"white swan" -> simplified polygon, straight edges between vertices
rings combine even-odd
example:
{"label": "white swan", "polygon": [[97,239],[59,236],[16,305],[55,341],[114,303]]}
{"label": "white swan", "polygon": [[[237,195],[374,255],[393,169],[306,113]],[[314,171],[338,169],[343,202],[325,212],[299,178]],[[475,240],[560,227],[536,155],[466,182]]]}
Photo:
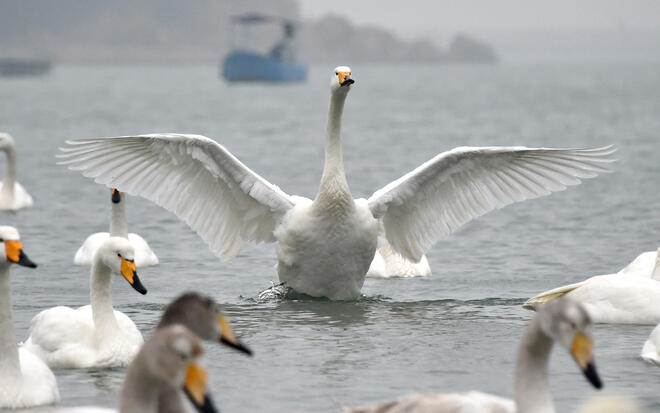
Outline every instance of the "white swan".
{"label": "white swan", "polygon": [[647,362],[660,366],[660,324],[658,324],[653,330],[644,344],[642,350],[641,354],[641,358]]}
{"label": "white swan", "polygon": [[[213,299],[205,295],[194,292],[188,292],[181,295],[168,305],[158,325],[157,330],[178,324],[183,325],[202,339],[221,343],[245,354],[252,355],[252,351],[239,340],[234,334],[226,319]],[[184,395],[179,388],[169,387],[160,392],[158,413],[174,413],[186,410],[186,403]]]}
{"label": "white swan", "polygon": [[0,254],[0,408],[21,408],[58,403],[60,398],[55,377],[49,368],[38,357],[22,348],[18,348],[13,329],[10,278],[9,266],[14,263],[31,268],[36,268],[36,264],[30,261],[23,251],[18,232],[14,227],[0,226],[0,242],[3,250]]}
{"label": "white swan", "polygon": [[[174,388],[183,390],[194,408],[198,411],[204,413],[213,413],[217,411],[207,391],[207,373],[199,363],[204,351],[198,338],[182,325],[172,325],[155,331],[152,337],[146,341],[132,362],[127,370],[121,392],[118,413],[162,413],[158,404],[158,395],[167,389]],[[64,409],[56,409],[51,413],[114,413],[118,410],[96,407],[71,407]],[[167,410],[173,413],[186,413],[185,409]]]}
{"label": "white swan", "polygon": [[53,368],[81,368],[127,366],[136,354],[143,342],[142,336],[131,319],[124,314],[113,309],[110,294],[112,273],[121,274],[135,290],[142,294],[147,292],[137,276],[133,250],[128,240],[122,237],[109,237],[97,251],[91,270],[90,292],[91,304],[76,309],[60,306],[43,311],[32,319],[28,338],[23,347],[33,352]]}
{"label": "white swan", "polygon": [[[595,323],[654,324],[660,323],[660,264],[660,254],[650,252],[642,254],[634,261],[618,273],[594,276],[584,281],[560,287],[543,292],[525,302],[522,306],[527,309],[535,309],[536,305],[555,299],[564,295],[582,303],[588,310]],[[651,269],[648,260],[652,255],[655,260]]]}
{"label": "white swan", "polygon": [[103,184],[147,198],[173,212],[191,226],[223,261],[237,255],[246,242],[277,242],[279,280],[299,293],[336,300],[358,299],[367,272],[376,252],[377,240],[382,225],[385,237],[395,251],[415,263],[441,237],[449,234],[465,223],[489,211],[509,204],[559,191],[606,170],[603,164],[612,161],[608,157],[614,150],[611,146],[587,149],[532,149],[521,147],[456,148],[438,155],[406,175],[377,191],[368,199],[353,199],[344,174],[340,134],[343,106],[353,81],[349,67],[337,67],[331,78],[331,94],[325,144],[325,164],[318,194],[314,200],[288,195],[248,168],[223,147],[211,139],[197,135],[162,134],[67,141],[70,147],[62,149],[62,163]]}
{"label": "white swan", "polygon": [[32,198],[17,180],[16,155],[15,143],[13,139],[9,134],[0,132],[0,150],[6,153],[6,162],[5,173],[2,182],[0,182],[0,210],[17,210],[33,206],[33,202]]}
{"label": "white swan", "polygon": [[568,299],[560,299],[542,306],[527,328],[522,338],[518,353],[515,371],[515,401],[479,392],[440,394],[414,394],[402,397],[398,400],[377,405],[346,409],[344,413],[397,413],[414,412],[418,413],[481,412],[551,413],[555,412],[548,382],[548,368],[551,351],[555,342],[570,352],[585,376],[594,387],[601,388],[602,384],[596,371],[592,356],[593,344],[591,331],[592,325],[587,312],[580,304]]}
{"label": "white swan", "polygon": [[404,278],[430,276],[431,270],[426,255],[422,255],[421,259],[417,263],[407,259],[400,254],[393,250],[390,244],[387,243],[377,250],[368,270],[366,276],[373,278],[389,278],[400,277]]}
{"label": "white swan", "polygon": [[84,266],[91,266],[94,254],[101,244],[111,236],[119,236],[127,238],[133,247],[135,254],[135,264],[139,267],[157,266],[159,262],[157,257],[148,244],[140,235],[133,233],[128,233],[127,227],[125,195],[113,187],[111,190],[111,209],[110,232],[99,232],[88,236],[76,253],[74,259],[74,264]]}

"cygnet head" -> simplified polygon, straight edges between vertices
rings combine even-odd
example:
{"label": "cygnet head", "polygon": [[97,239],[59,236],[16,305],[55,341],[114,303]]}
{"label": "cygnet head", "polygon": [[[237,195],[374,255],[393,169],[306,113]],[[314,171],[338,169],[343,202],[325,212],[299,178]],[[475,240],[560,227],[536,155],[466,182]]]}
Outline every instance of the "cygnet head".
{"label": "cygnet head", "polygon": [[211,297],[195,292],[186,292],[169,304],[164,313],[158,326],[158,328],[164,327],[169,325],[180,324],[184,325],[202,339],[221,343],[251,356],[253,352],[235,336],[227,320],[221,312],[219,306]]}
{"label": "cygnet head", "polygon": [[111,202],[115,204],[119,204],[122,200],[123,196],[124,196],[122,192],[115,188],[111,188]]}
{"label": "cygnet head", "polygon": [[95,255],[94,260],[95,265],[101,263],[109,267],[113,273],[122,275],[136,291],[144,295],[147,291],[140,281],[136,271],[136,265],[134,261],[134,250],[128,239],[121,237],[110,237],[100,246]]}
{"label": "cygnet head", "polygon": [[130,369],[145,369],[141,373],[155,380],[162,381],[175,388],[182,388],[190,400],[194,404],[198,411],[215,411],[207,392],[207,372],[198,364],[203,354],[203,349],[199,340],[192,332],[182,325],[176,324],[156,329],[152,337],[146,341],[135,359],[135,365],[131,365]]}
{"label": "cygnet head", "polygon": [[580,303],[566,297],[560,297],[538,307],[538,316],[543,332],[570,352],[587,379],[595,387],[599,389],[603,386],[596,369],[593,359],[592,321],[585,307]]}
{"label": "cygnet head", "polygon": [[0,132],[0,150],[3,150],[2,151],[14,148],[15,144],[15,143],[12,137],[8,133]]}
{"label": "cygnet head", "polygon": [[4,265],[12,264],[12,263],[36,269],[37,265],[29,259],[23,250],[23,248],[18,231],[14,227],[8,226],[0,226],[0,243],[5,252],[0,254],[0,262]]}
{"label": "cygnet head", "polygon": [[339,66],[335,68],[330,80],[331,91],[334,95],[334,93],[342,93],[346,94],[350,89],[351,85],[355,82],[351,75],[351,71],[350,67],[346,66]]}

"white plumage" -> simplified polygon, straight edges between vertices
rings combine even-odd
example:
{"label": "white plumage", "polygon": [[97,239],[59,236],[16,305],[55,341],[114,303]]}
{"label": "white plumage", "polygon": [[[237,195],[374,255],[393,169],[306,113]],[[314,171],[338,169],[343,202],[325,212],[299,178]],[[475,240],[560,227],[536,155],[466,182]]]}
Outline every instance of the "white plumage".
{"label": "white plumage", "polygon": [[246,242],[277,242],[279,279],[298,292],[335,299],[355,299],[359,297],[365,276],[375,255],[378,235],[383,235],[395,251],[415,263],[439,239],[475,217],[514,202],[537,197],[561,190],[604,171],[614,150],[611,146],[586,149],[533,149],[521,147],[457,148],[438,155],[411,172],[374,193],[368,200],[353,198],[346,182],[341,151],[340,127],[344,103],[352,82],[349,67],[338,67],[331,79],[331,96],[326,137],[326,159],[319,192],[315,200],[288,195],[245,166],[226,149],[211,139],[198,135],[160,134],[90,139],[69,141],[61,162],[102,184],[144,197],[173,212],[191,226],[223,261],[235,256]]}
{"label": "white plumage", "polygon": [[122,237],[110,237],[98,248],[91,270],[90,292],[91,296],[91,304],[75,309],[59,306],[42,311],[32,319],[28,338],[24,344],[24,348],[36,354],[52,368],[79,368],[127,366],[140,348],[143,342],[143,337],[131,319],[124,314],[113,309],[110,294],[111,273],[121,274],[140,294],[147,294],[136,273],[132,248],[128,240]]}
{"label": "white plumage", "polygon": [[60,398],[55,377],[52,372],[44,362],[28,351],[17,346],[13,328],[10,280],[10,265],[17,264],[33,268],[37,266],[27,258],[23,251],[18,232],[14,227],[0,226],[1,251],[0,256],[0,408],[22,408],[52,404],[59,402]]}
{"label": "white plumage", "polygon": [[658,324],[653,330],[644,344],[642,349],[641,356],[644,361],[660,366],[660,324]]}
{"label": "white plumage", "polygon": [[126,196],[113,188],[111,191],[111,209],[110,232],[100,232],[89,235],[85,240],[74,256],[74,264],[82,266],[91,266],[94,255],[100,246],[111,236],[119,236],[127,238],[132,245],[135,255],[135,262],[138,267],[145,267],[157,265],[159,262],[157,257],[150,247],[146,240],[139,235],[134,233],[128,233],[128,227],[126,215]]}
{"label": "white plumage", "polygon": [[594,322],[601,323],[647,324],[652,325],[660,323],[660,260],[657,252],[646,252],[641,254],[627,266],[615,274],[610,274],[594,276],[584,281],[560,287],[543,292],[525,302],[523,308],[534,309],[536,305],[543,303],[564,295],[582,303],[588,310]]}
{"label": "white plumage", "polygon": [[30,195],[17,180],[16,153],[15,143],[13,139],[9,134],[0,132],[0,151],[4,151],[6,156],[5,165],[5,172],[3,179],[0,183],[0,210],[11,210],[13,211],[33,206],[33,201]]}

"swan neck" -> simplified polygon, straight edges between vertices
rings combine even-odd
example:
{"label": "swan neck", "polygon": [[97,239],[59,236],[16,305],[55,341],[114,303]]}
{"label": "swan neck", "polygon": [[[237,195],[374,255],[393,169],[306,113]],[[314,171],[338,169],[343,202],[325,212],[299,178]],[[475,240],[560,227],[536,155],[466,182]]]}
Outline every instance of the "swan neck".
{"label": "swan neck", "polygon": [[16,178],[16,155],[15,148],[9,147],[4,149],[6,156],[5,174],[2,179],[3,184],[2,187],[2,192],[7,193],[13,195]]}
{"label": "swan neck", "polygon": [[[4,262],[0,264],[0,382],[11,383],[21,377],[21,373],[18,353],[18,349],[13,327],[11,293],[9,267],[10,263]],[[5,384],[0,384],[1,387]]]}
{"label": "swan neck", "polygon": [[93,319],[97,336],[104,338],[98,342],[101,346],[105,343],[111,344],[109,338],[119,335],[120,330],[114,314],[114,309],[112,305],[111,292],[111,269],[101,261],[97,253],[91,270],[90,291],[90,299]]}
{"label": "swan neck", "polygon": [[125,197],[122,193],[119,203],[111,202],[111,214],[110,227],[109,231],[111,236],[118,236],[128,238],[127,222],[126,218]]}
{"label": "swan neck", "polygon": [[336,91],[331,94],[326,132],[325,155],[325,161],[323,174],[317,199],[330,198],[338,198],[352,199],[345,175],[343,163],[343,157],[341,143],[341,122],[343,110],[347,92],[341,91]]}
{"label": "swan neck", "polygon": [[528,327],[522,339],[518,355],[515,372],[515,399],[518,413],[555,413],[554,407],[548,384],[548,367],[550,354],[553,346],[553,340],[542,331],[538,318],[534,318]]}
{"label": "swan neck", "polygon": [[152,378],[146,373],[147,369],[146,364],[143,358],[143,352],[140,352],[130,366],[126,375],[122,389],[119,412],[122,413],[154,413],[158,412],[158,402],[160,391],[164,384]]}

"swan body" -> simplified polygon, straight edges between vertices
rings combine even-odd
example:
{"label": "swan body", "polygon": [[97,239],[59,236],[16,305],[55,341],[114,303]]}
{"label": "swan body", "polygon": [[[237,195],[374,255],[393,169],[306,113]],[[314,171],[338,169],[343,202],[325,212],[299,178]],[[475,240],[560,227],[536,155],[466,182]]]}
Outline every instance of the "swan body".
{"label": "swan body", "polygon": [[407,259],[392,249],[391,245],[387,243],[377,250],[366,276],[373,278],[391,278],[400,277],[404,278],[417,277],[422,277],[430,275],[431,271],[426,255],[422,255],[421,259],[417,263]]}
{"label": "swan body", "polygon": [[125,195],[113,188],[111,191],[111,211],[110,232],[98,232],[88,236],[76,253],[74,257],[74,264],[82,266],[91,266],[95,252],[111,236],[121,236],[127,238],[134,249],[136,266],[143,267],[158,265],[159,262],[157,257],[150,247],[146,240],[139,235],[134,233],[128,233],[125,206],[126,202]]}
{"label": "swan body", "polygon": [[12,323],[11,298],[9,266],[13,263],[30,267],[36,267],[23,252],[18,233],[15,228],[0,225],[0,237],[3,251],[0,255],[0,408],[23,408],[58,403],[60,398],[55,376],[45,363],[33,354],[23,348],[17,346]]}
{"label": "swan body", "polygon": [[411,262],[418,262],[434,243],[474,218],[512,203],[549,194],[606,171],[613,148],[559,149],[512,147],[461,147],[440,154],[379,190],[367,199],[353,199],[344,171],[341,141],[341,125],[344,103],[353,82],[349,67],[337,67],[331,78],[331,91],[325,142],[325,162],[318,194],[314,200],[289,195],[248,168],[225,148],[209,138],[197,135],[161,134],[66,141],[70,146],[62,149],[61,162],[102,184],[147,198],[173,212],[192,227],[223,261],[234,257],[247,242],[277,242],[278,271],[280,280],[300,293],[338,300],[353,300],[358,298],[366,274],[375,256],[378,236],[383,236],[395,251]]}
{"label": "swan body", "polygon": [[79,368],[127,366],[133,358],[143,343],[142,335],[129,317],[122,313],[113,309],[110,294],[111,273],[120,273],[140,294],[147,294],[137,275],[132,247],[126,238],[118,237],[110,237],[97,251],[91,271],[90,294],[92,304],[75,309],[60,306],[42,311],[32,319],[28,338],[25,342],[24,347],[38,356],[52,368]]}
{"label": "swan body", "polygon": [[576,302],[563,298],[541,306],[537,315],[530,323],[523,336],[519,349],[515,372],[515,401],[480,392],[441,394],[412,394],[393,401],[370,406],[344,409],[345,413],[445,413],[468,412],[510,413],[555,413],[548,381],[548,369],[550,353],[555,342],[570,352],[587,379],[595,388],[601,388],[602,384],[593,363],[591,331],[591,322],[586,309]]}
{"label": "swan body", "polygon": [[[654,325],[660,323],[660,308],[657,304],[660,300],[660,261],[657,253],[644,253],[618,273],[594,276],[584,281],[560,287],[546,291],[526,301],[522,307],[533,310],[537,304],[546,302],[565,295],[574,300],[581,302],[589,312],[594,322],[599,323],[644,324]],[[648,261],[652,257],[654,261],[651,268]]]}
{"label": "swan body", "polygon": [[647,362],[660,366],[660,324],[658,324],[653,330],[647,340],[644,344],[641,354],[641,358]]}
{"label": "swan body", "polygon": [[0,184],[0,210],[17,210],[33,206],[33,201],[30,195],[16,179],[17,168],[16,167],[16,154],[15,143],[13,139],[9,134],[0,132],[0,151],[4,151],[6,156],[6,161],[5,174]]}

